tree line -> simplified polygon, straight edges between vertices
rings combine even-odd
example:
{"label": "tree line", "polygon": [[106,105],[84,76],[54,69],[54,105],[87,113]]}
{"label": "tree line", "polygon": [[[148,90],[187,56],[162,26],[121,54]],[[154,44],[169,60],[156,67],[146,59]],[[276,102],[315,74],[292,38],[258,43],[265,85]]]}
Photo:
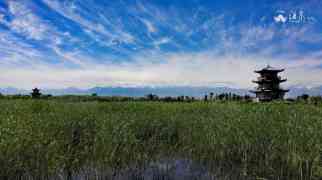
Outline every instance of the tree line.
{"label": "tree line", "polygon": [[[4,95],[0,93],[0,99],[49,99],[73,101],[150,101],[173,102],[189,102],[202,101],[206,102],[221,101],[232,101],[245,102],[249,102],[253,101],[253,97],[247,94],[245,95],[241,95],[229,92],[216,94],[213,92],[207,93],[202,97],[184,96],[186,95],[174,96],[166,96],[162,97],[152,93],[146,95],[142,97],[137,97],[115,96],[100,96],[96,93],[89,95],[68,95],[54,96],[50,94],[42,94],[40,89],[34,88],[30,94],[31,95],[24,95],[20,94],[12,95]],[[303,94],[294,98],[288,98],[283,101],[289,102],[301,102],[315,104],[322,104],[322,96],[311,96],[307,94]]]}

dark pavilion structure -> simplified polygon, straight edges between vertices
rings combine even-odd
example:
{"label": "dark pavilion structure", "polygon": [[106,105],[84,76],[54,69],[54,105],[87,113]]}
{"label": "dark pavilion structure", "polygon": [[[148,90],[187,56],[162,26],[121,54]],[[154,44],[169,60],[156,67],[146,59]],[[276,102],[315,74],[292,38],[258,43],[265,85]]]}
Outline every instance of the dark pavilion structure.
{"label": "dark pavilion structure", "polygon": [[289,91],[290,90],[285,90],[280,87],[280,83],[287,81],[285,80],[287,79],[283,79],[277,74],[284,71],[284,69],[276,69],[268,65],[268,66],[260,70],[254,71],[254,72],[259,74],[260,75],[257,79],[257,80],[252,81],[257,84],[258,84],[257,88],[251,92],[256,94],[256,100],[262,102],[267,101],[278,100],[282,100],[284,97],[285,93]]}

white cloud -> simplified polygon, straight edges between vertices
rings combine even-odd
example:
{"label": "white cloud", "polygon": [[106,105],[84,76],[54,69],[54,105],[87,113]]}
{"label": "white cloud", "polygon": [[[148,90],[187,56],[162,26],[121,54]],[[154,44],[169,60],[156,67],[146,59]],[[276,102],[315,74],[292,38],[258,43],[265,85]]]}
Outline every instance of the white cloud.
{"label": "white cloud", "polygon": [[322,40],[322,33],[319,33],[315,31],[312,27],[313,26],[302,26],[304,27],[293,29],[295,28],[289,28],[286,32],[285,30],[285,34],[286,36],[287,34],[291,41],[305,42],[308,43],[320,43]]}
{"label": "white cloud", "polygon": [[[103,43],[106,45],[110,46],[115,44],[115,42],[128,43],[126,44],[134,43],[135,39],[135,37],[131,34],[122,29],[122,27],[118,25],[112,24],[107,24],[105,27],[103,24],[89,20],[82,16],[76,12],[77,7],[74,3],[72,7],[71,7],[66,4],[60,2],[55,0],[44,0],[44,3],[53,10],[55,11],[66,18],[71,20],[78,24],[84,28],[86,33],[92,37],[97,41],[101,42],[102,41],[109,41],[109,43]],[[95,38],[92,33],[98,33],[103,36],[102,39]],[[107,19],[105,16],[105,22],[108,22]],[[101,14],[101,19],[103,15]],[[106,27],[106,26],[110,26],[111,27]]]}
{"label": "white cloud", "polygon": [[[8,22],[6,20],[5,25],[11,29],[11,31],[19,34],[29,39],[41,41],[44,47],[49,49],[59,57],[57,60],[64,64],[67,60],[75,65],[83,66],[88,62],[82,62],[87,60],[83,56],[81,60],[77,59],[79,52],[77,51],[63,51],[59,46],[63,44],[68,46],[70,42],[71,43],[79,42],[79,39],[77,37],[71,36],[69,32],[61,32],[54,26],[49,22],[42,19],[33,11],[28,7],[33,4],[28,4],[27,1],[8,1],[8,7],[9,11],[12,16],[12,20]],[[23,40],[16,37],[10,32],[6,31],[0,32],[0,36],[2,39],[0,42],[0,52],[5,52],[7,55],[6,62],[4,63],[13,65],[18,63],[28,65],[35,63],[40,63],[37,61],[43,61],[43,63],[50,61],[47,52],[42,51],[23,42]]]}
{"label": "white cloud", "polygon": [[168,37],[165,37],[161,38],[157,40],[153,41],[153,43],[155,47],[159,48],[159,46],[165,44],[170,43],[172,39]]}
{"label": "white cloud", "polygon": [[43,58],[43,53],[34,48],[33,46],[22,41],[11,33],[7,31],[0,31],[0,47],[1,59],[0,64],[2,65],[6,64],[7,65],[13,64],[18,65],[29,65],[39,61],[45,60]]}
{"label": "white cloud", "polygon": [[8,1],[9,10],[12,15],[13,15],[13,19],[10,23],[9,26],[12,30],[16,32],[24,35],[28,38],[38,40],[42,40],[46,37],[45,32],[48,31],[47,26],[43,24],[39,18],[32,13],[30,9],[29,9],[22,3],[18,1]]}
{"label": "white cloud", "polygon": [[84,59],[79,59],[74,56],[77,55],[75,52],[69,53],[71,52],[64,52],[59,48],[55,46],[53,46],[52,49],[61,59],[69,61],[76,65],[82,66],[80,67],[86,66],[86,62],[85,64]]}
{"label": "white cloud", "polygon": [[4,24],[5,23],[6,23],[5,19],[5,15],[3,13],[2,15],[0,11],[0,23]]}
{"label": "white cloud", "polygon": [[246,47],[251,46],[257,46],[259,42],[263,42],[272,40],[275,34],[275,30],[271,27],[264,27],[258,26],[254,26],[252,27],[241,27],[241,36],[242,36],[241,40],[241,44]]}
{"label": "white cloud", "polygon": [[157,30],[153,24],[153,23],[146,19],[141,19],[142,23],[143,22],[147,29],[149,33],[153,33],[157,32]]}
{"label": "white cloud", "polygon": [[[2,74],[0,80],[3,86],[12,86],[24,88],[29,88],[36,86],[43,88],[51,88],[76,87],[84,88],[96,86],[115,86],[134,85],[138,86],[149,85],[179,85],[202,86],[210,86],[223,85],[246,88],[251,88],[255,85],[250,81],[258,76],[253,71],[265,66],[267,61],[259,56],[222,56],[216,55],[211,52],[204,52],[200,53],[185,53],[165,54],[153,60],[144,56],[139,56],[133,61],[125,63],[88,64],[80,69],[70,69],[63,66],[59,67],[52,65],[47,66],[34,64],[32,68],[20,68],[17,66],[9,69],[4,66],[0,67]],[[270,59],[269,62],[273,66],[286,68],[285,74],[289,81],[289,85],[302,83],[301,84],[308,85],[322,83],[321,77],[322,73],[321,69],[313,68],[317,65],[322,64],[322,61],[313,59],[309,60],[287,61],[283,59]]]}

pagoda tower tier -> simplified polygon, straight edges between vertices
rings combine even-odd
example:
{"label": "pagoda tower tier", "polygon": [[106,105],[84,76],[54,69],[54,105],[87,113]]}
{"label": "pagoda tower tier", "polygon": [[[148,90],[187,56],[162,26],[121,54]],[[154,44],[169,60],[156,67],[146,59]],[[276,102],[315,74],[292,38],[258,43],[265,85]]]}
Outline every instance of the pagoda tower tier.
{"label": "pagoda tower tier", "polygon": [[258,101],[269,101],[276,100],[280,99],[280,100],[284,98],[285,93],[286,93],[290,90],[285,90],[281,88],[280,89],[280,84],[288,80],[282,78],[277,74],[284,71],[284,69],[276,69],[268,65],[268,66],[260,70],[254,71],[256,73],[260,74],[260,75],[257,79],[252,81],[258,85],[255,89],[256,90],[249,91],[256,94],[256,97]]}

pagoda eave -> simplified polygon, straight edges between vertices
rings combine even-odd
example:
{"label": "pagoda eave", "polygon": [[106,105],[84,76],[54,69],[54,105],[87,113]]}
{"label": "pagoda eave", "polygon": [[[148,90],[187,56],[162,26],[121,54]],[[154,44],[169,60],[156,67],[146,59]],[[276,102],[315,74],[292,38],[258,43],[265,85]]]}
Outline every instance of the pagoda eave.
{"label": "pagoda eave", "polygon": [[282,83],[287,81],[287,79],[280,79],[278,80],[252,80],[253,83],[261,84],[269,82],[273,82]]}
{"label": "pagoda eave", "polygon": [[289,92],[289,90],[279,89],[277,90],[251,90],[250,92],[254,93],[258,93],[273,92],[285,92],[283,93]]}
{"label": "pagoda eave", "polygon": [[272,70],[264,69],[262,70],[256,70],[253,72],[257,73],[262,74],[260,73],[270,72],[274,72],[279,73],[284,71],[284,69],[276,69]]}

